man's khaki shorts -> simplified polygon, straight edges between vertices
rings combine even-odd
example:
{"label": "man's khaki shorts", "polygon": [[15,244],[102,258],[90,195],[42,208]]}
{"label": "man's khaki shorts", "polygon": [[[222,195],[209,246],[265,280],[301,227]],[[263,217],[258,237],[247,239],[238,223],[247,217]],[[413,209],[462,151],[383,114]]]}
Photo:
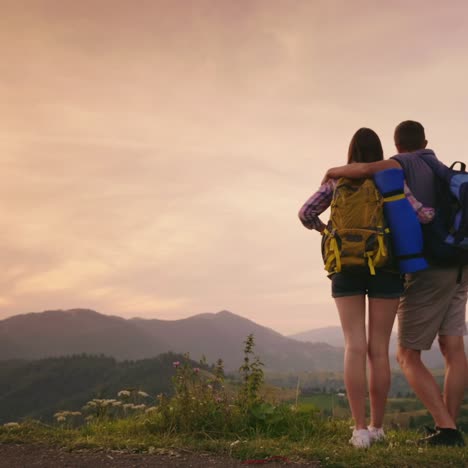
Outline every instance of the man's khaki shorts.
{"label": "man's khaki shorts", "polygon": [[457,284],[458,268],[438,268],[432,267],[423,271],[406,275],[404,294],[401,298],[398,310],[398,331],[399,343],[402,347],[418,350],[427,350],[431,348],[433,342],[437,335],[460,336],[467,334],[465,315],[468,291],[468,266],[465,266],[460,284]]}

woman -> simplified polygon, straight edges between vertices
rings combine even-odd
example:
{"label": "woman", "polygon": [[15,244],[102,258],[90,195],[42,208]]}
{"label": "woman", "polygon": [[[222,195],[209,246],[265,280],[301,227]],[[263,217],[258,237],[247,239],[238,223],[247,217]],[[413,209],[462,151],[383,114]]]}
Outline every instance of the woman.
{"label": "woman", "polygon": [[[372,442],[384,439],[383,421],[385,405],[390,385],[391,376],[388,351],[390,337],[393,326],[400,297],[403,292],[403,282],[399,273],[389,270],[377,269],[373,275],[367,270],[363,269],[356,272],[343,271],[332,274],[332,296],[335,300],[344,334],[345,344],[344,377],[347,394],[355,426],[350,442],[354,447],[368,448]],[[318,218],[320,214],[330,206],[337,181],[332,179],[324,183],[315,194],[310,197],[299,212],[300,219],[306,228],[323,232],[327,226]],[[348,164],[359,162],[369,163],[383,159],[383,149],[379,138],[373,130],[366,128],[360,128],[351,139],[348,154]],[[429,222],[435,214],[433,208],[424,208],[411,194],[405,184],[405,193],[410,203],[417,213],[420,222]],[[365,406],[367,389],[366,368],[366,354],[369,361],[369,390],[371,414],[369,427],[366,423]],[[368,340],[366,336],[366,295],[368,299]]]}

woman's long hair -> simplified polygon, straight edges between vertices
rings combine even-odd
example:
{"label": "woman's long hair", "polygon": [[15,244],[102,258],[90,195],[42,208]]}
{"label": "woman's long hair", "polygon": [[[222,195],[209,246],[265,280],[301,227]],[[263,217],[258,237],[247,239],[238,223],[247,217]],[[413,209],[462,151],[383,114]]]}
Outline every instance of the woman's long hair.
{"label": "woman's long hair", "polygon": [[383,160],[383,151],[381,142],[377,134],[372,130],[368,128],[359,128],[353,136],[350,143],[348,153],[348,163],[359,162],[363,162],[368,163]]}

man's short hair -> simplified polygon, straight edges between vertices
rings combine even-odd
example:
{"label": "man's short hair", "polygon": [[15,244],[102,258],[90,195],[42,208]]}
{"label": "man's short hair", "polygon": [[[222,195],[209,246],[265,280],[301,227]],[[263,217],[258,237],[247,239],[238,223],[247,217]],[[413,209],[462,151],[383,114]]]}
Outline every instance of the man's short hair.
{"label": "man's short hair", "polygon": [[407,151],[414,151],[422,148],[426,145],[426,140],[424,128],[420,123],[415,121],[408,120],[400,123],[396,128],[394,134],[394,141],[396,146],[402,150]]}

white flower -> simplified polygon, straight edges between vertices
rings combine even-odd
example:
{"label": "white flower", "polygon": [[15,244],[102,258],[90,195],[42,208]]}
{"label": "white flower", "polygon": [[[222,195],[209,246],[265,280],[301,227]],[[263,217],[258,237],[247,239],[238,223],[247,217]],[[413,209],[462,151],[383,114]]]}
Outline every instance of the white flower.
{"label": "white flower", "polygon": [[6,423],[2,426],[8,429],[16,428],[20,427],[20,424],[16,422],[10,422]]}
{"label": "white flower", "polygon": [[118,397],[130,397],[131,394],[130,391],[126,390],[122,390],[118,392]]}
{"label": "white flower", "polygon": [[148,395],[150,394],[145,393],[147,392],[142,391],[138,391],[138,395],[145,398],[150,396]]}

